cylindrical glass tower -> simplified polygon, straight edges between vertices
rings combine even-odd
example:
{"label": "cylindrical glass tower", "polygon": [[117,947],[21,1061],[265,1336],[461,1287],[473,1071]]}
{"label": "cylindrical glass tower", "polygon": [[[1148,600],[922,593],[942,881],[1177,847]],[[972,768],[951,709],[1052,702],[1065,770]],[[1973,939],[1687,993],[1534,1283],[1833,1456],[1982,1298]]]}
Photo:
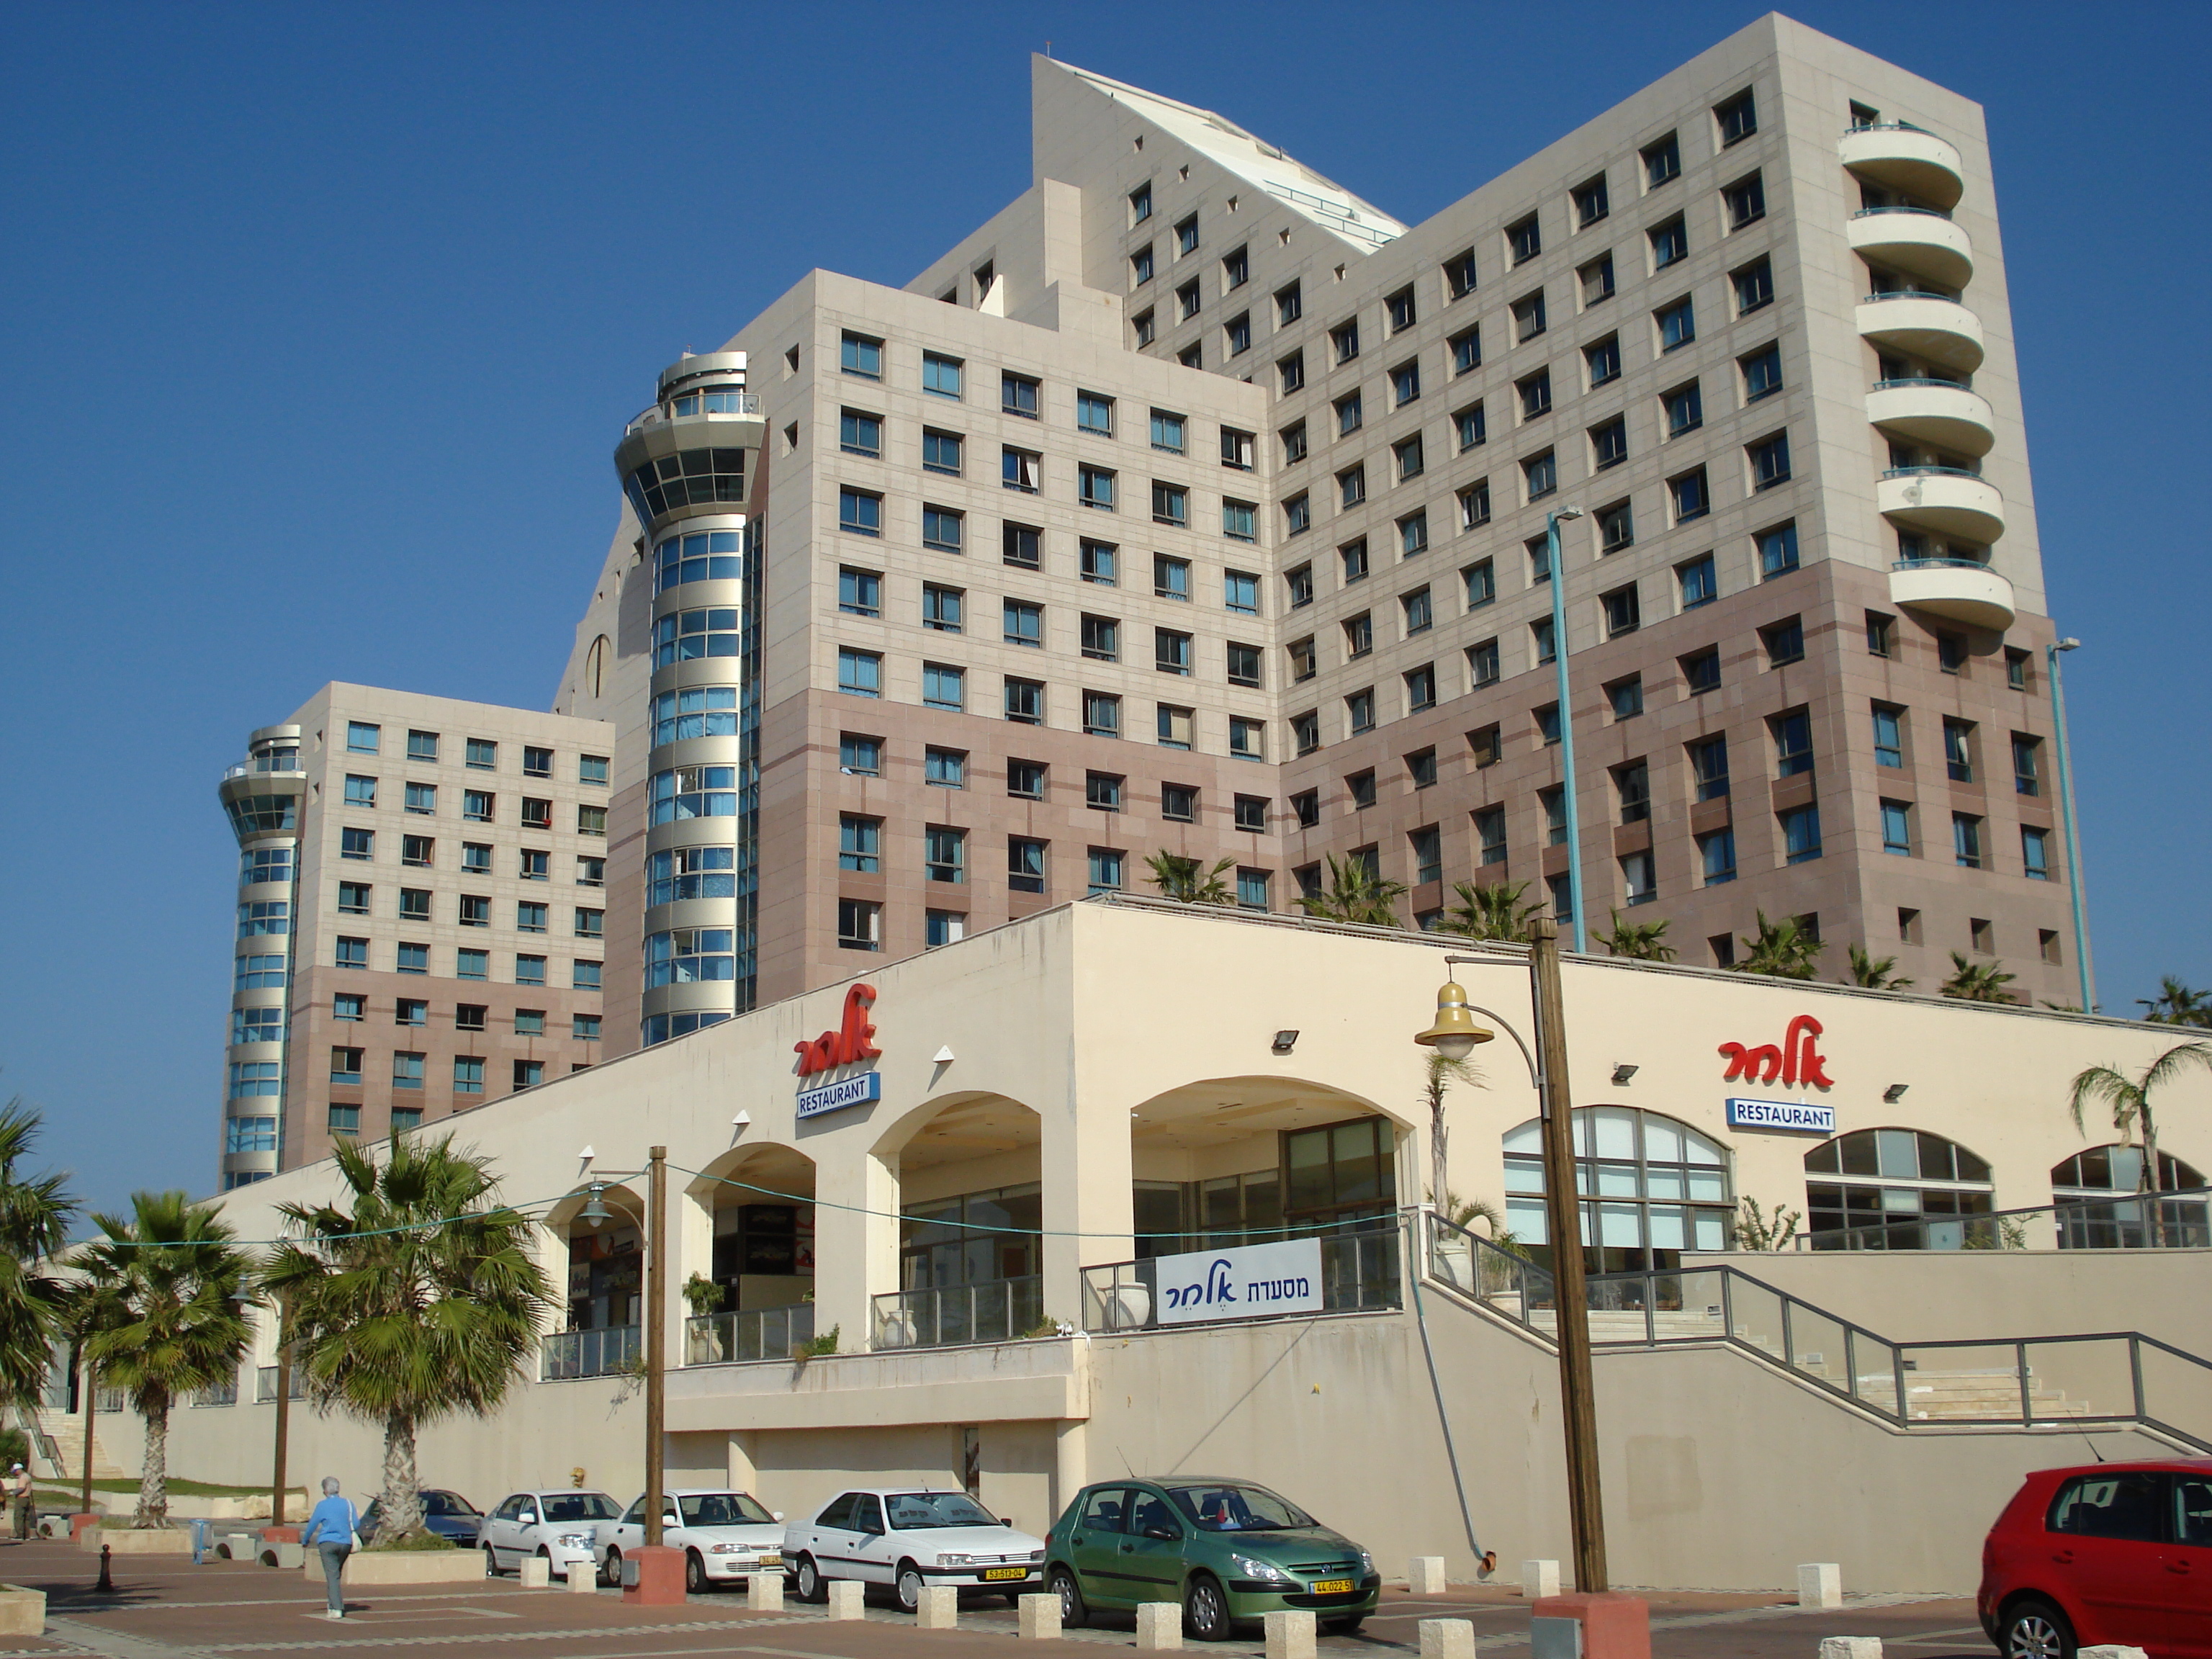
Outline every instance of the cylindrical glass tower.
{"label": "cylindrical glass tower", "polygon": [[247,763],[227,770],[219,791],[241,850],[228,1048],[222,1172],[225,1190],[268,1177],[277,1170],[285,1097],[287,1008],[297,923],[301,807],[307,781],[300,760],[301,727],[282,724],[252,733]]}
{"label": "cylindrical glass tower", "polygon": [[624,490],[646,533],[653,585],[641,1018],[642,1041],[649,1046],[749,1010],[754,999],[758,752],[757,532],[747,510],[765,431],[756,397],[745,391],[746,354],[726,352],[685,356],[660,374],[659,403],[632,422],[615,455]]}

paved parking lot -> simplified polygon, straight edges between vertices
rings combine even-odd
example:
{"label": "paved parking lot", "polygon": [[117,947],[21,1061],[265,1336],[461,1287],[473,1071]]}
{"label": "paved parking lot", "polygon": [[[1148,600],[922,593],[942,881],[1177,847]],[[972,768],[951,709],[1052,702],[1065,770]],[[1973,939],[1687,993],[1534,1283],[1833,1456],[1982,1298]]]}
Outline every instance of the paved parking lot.
{"label": "paved parking lot", "polygon": [[[625,1608],[617,1591],[525,1590],[511,1580],[356,1593],[344,1624],[324,1620],[320,1583],[244,1563],[135,1558],[115,1561],[113,1594],[96,1592],[97,1559],[64,1544],[0,1545],[0,1580],[47,1591],[49,1626],[44,1638],[0,1637],[0,1659],[51,1654],[97,1654],[110,1659],[218,1659],[252,1654],[319,1653],[343,1656],[410,1648],[489,1648],[501,1659],[673,1659],[731,1653],[769,1659],[1008,1659],[1016,1622],[1011,1607],[965,1608],[958,1632],[921,1632],[893,1607],[872,1606],[866,1621],[829,1623],[818,1609],[792,1603],[784,1614],[750,1613],[738,1593],[694,1596],[680,1607]],[[1814,1659],[1824,1635],[1878,1635],[1903,1659],[1989,1659],[1969,1600],[1869,1596],[1835,1612],[1799,1611],[1780,1595],[1652,1592],[1655,1659]],[[1435,1598],[1386,1590],[1382,1607],[1357,1637],[1322,1637],[1320,1650],[1336,1659],[1418,1651],[1418,1620],[1449,1616],[1473,1621],[1480,1647],[1508,1656],[1528,1643],[1527,1607],[1513,1590],[1467,1585]],[[1037,1659],[1088,1659],[1101,1645],[1133,1648],[1133,1620],[1111,1614],[1057,1643],[1034,1644]],[[1210,1649],[1229,1659],[1260,1652],[1259,1641],[1237,1639]]]}

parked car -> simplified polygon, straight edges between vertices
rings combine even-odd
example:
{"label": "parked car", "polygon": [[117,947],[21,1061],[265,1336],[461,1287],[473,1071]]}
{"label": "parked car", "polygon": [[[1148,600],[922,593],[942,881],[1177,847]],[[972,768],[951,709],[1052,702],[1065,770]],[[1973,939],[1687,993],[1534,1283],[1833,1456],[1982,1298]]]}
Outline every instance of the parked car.
{"label": "parked car", "polygon": [[1048,1583],[1060,1601],[1063,1626],[1080,1626],[1092,1608],[1127,1608],[1142,1602],[1180,1601],[1188,1633],[1202,1640],[1226,1640],[1238,1622],[1258,1620],[1269,1610],[1311,1609],[1325,1628],[1353,1632],[1376,1606],[1382,1581],[1370,1553],[1271,1491],[1242,1480],[1179,1477],[1106,1481],[1083,1489],[1051,1529],[1047,1540]]}
{"label": "parked car", "polygon": [[[703,1593],[721,1581],[782,1568],[783,1516],[768,1510],[747,1492],[725,1489],[678,1489],[665,1494],[662,1544],[686,1551],[686,1588],[692,1593]],[[643,1545],[646,1498],[641,1494],[618,1522],[599,1523],[595,1530],[601,1583],[619,1584],[623,1556]]]}
{"label": "parked car", "polygon": [[902,1608],[915,1610],[922,1587],[951,1585],[967,1591],[999,1593],[1012,1597],[1042,1586],[1044,1542],[992,1516],[963,1492],[892,1487],[843,1492],[813,1516],[787,1527],[782,1546],[800,1600],[823,1600],[825,1580],[842,1579],[892,1587]]}
{"label": "parked car", "polygon": [[[465,1549],[475,1547],[483,1515],[460,1494],[442,1489],[425,1489],[417,1493],[428,1530]],[[361,1513],[356,1530],[364,1545],[373,1543],[381,1521],[381,1497],[373,1500]]]}
{"label": "parked car", "polygon": [[2112,1644],[2140,1647],[2156,1659],[2212,1659],[2212,1458],[2179,1458],[2051,1469],[2030,1474],[1985,1538],[1978,1610],[1984,1630],[2008,1659],[2074,1659],[2078,1646]]}
{"label": "parked car", "polygon": [[573,1569],[597,1571],[596,1524],[618,1519],[622,1511],[607,1494],[597,1491],[558,1488],[517,1492],[502,1500],[480,1523],[477,1541],[485,1554],[487,1576],[519,1567],[524,1559],[533,1555],[547,1559],[551,1576],[565,1579]]}

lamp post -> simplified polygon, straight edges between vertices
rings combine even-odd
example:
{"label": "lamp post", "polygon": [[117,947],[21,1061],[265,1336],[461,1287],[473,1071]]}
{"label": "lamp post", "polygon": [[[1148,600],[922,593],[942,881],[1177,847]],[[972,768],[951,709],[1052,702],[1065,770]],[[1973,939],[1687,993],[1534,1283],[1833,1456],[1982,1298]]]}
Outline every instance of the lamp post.
{"label": "lamp post", "polygon": [[1551,591],[1553,637],[1558,705],[1558,718],[1562,754],[1562,789],[1565,808],[1568,889],[1575,950],[1579,952],[1587,949],[1584,896],[1581,874],[1579,823],[1568,657],[1568,624],[1565,599],[1559,524],[1583,517],[1581,508],[1568,505],[1547,514],[1546,535],[1547,569]]}
{"label": "lamp post", "polygon": [[2046,660],[2051,685],[2056,742],[2075,951],[2083,1012],[2094,1011],[2094,979],[2086,926],[2085,904],[2079,855],[2074,791],[2069,755],[2067,720],[2064,708],[2060,655],[2081,647],[2078,638],[2068,636],[2055,641],[2046,647]]}
{"label": "lamp post", "polygon": [[[1608,1581],[1600,1480],[1587,1302],[1567,1066],[1557,922],[1541,917],[1529,922],[1531,998],[1536,1024],[1537,1053],[1532,1065],[1540,1101],[1547,1234],[1553,1244],[1553,1298],[1558,1341],[1576,1589],[1583,1592],[1604,1591]],[[1413,1039],[1451,1060],[1461,1060],[1497,1034],[1476,1023],[1465,991],[1455,979],[1439,989],[1435,1024]],[[1448,964],[1473,958],[1446,957]]]}
{"label": "lamp post", "polygon": [[[645,1331],[646,1468],[643,1524],[645,1546],[656,1548],[663,1543],[662,1520],[665,1497],[665,1263],[663,1246],[666,1230],[666,1147],[656,1145],[649,1149],[647,1201],[641,1242],[645,1261],[646,1328]],[[605,1202],[606,1180],[595,1178],[580,1218],[596,1226],[611,1216]]]}

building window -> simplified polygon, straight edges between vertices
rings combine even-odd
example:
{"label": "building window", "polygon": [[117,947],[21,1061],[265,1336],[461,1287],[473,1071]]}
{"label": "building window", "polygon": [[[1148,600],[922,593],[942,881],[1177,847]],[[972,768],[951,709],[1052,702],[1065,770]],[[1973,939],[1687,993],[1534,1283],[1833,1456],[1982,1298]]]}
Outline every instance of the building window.
{"label": "building window", "polygon": [[[1990,1164],[1965,1147],[1929,1133],[1904,1128],[1876,1128],[1851,1132],[1814,1148],[1805,1156],[1809,1224],[1815,1247],[1838,1248],[1856,1243],[1883,1249],[1956,1249],[1966,1242],[1966,1216],[1986,1215],[1993,1206]],[[1844,1229],[1866,1230],[1846,1237]]]}
{"label": "building window", "polygon": [[1276,293],[1273,297],[1278,314],[1278,327],[1284,327],[1299,319],[1303,313],[1301,285],[1295,281]]}
{"label": "building window", "polygon": [[1008,843],[1008,884],[1011,892],[1041,894],[1046,890],[1047,842],[1030,838],[1010,837]]}
{"label": "building window", "polygon": [[848,567],[841,568],[839,575],[839,610],[845,613],[869,617],[880,616],[881,577],[878,573]]}
{"label": "building window", "polygon": [[1640,153],[1647,190],[1656,188],[1680,176],[1681,169],[1676,134],[1671,132],[1644,149]]}
{"label": "building window", "polygon": [[1154,592],[1156,597],[1188,603],[1191,599],[1189,561],[1182,558],[1156,554],[1154,557]]}
{"label": "building window", "polygon": [[1623,825],[1648,821],[1650,817],[1650,784],[1648,763],[1638,759],[1613,770],[1613,778],[1616,791],[1620,823]]}
{"label": "building window", "polygon": [[1424,448],[1420,434],[1417,433],[1391,446],[1397,481],[1402,483],[1419,476],[1424,470]]}
{"label": "building window", "polygon": [[1644,708],[1643,684],[1639,673],[1610,683],[1604,688],[1615,723],[1642,715]]}
{"label": "building window", "polygon": [[1111,470],[1086,465],[1079,467],[1079,500],[1085,507],[1105,511],[1115,511],[1116,476]]}
{"label": "building window", "polygon": [[840,769],[848,775],[868,776],[881,775],[882,740],[872,737],[844,733],[841,735]]}
{"label": "building window", "polygon": [[1466,648],[1472,686],[1476,690],[1499,681],[1501,672],[1498,641],[1492,637]]}
{"label": "building window", "polygon": [[840,869],[873,874],[879,871],[881,819],[845,814],[841,819]]}
{"label": "building window", "polygon": [[1668,482],[1674,523],[1678,526],[1706,516],[1711,507],[1705,468],[1701,466]]}
{"label": "building window", "polygon": [[1637,630],[1640,624],[1640,611],[1637,588],[1632,585],[1601,595],[1601,602],[1607,637],[1613,638]]}
{"label": "building window", "polygon": [[1373,693],[1370,688],[1351,694],[1345,700],[1349,729],[1355,735],[1373,729],[1376,720]]}
{"label": "building window", "polygon": [[1077,394],[1077,422],[1079,430],[1088,434],[1109,437],[1113,435],[1113,414],[1115,400],[1106,395],[1079,390]]}
{"label": "building window", "polygon": [[1532,503],[1555,492],[1558,487],[1556,462],[1553,452],[1547,450],[1522,462],[1526,501]]}
{"label": "building window", "polygon": [[877,415],[845,408],[841,412],[841,448],[844,453],[872,458],[880,458],[882,445],[882,420]]}
{"label": "building window", "polygon": [[1802,619],[1793,617],[1761,630],[1761,639],[1766,651],[1770,667],[1778,667],[1802,660],[1805,653]]}
{"label": "building window", "polygon": [[1732,273],[1731,282],[1738,317],[1747,315],[1771,303],[1774,295],[1770,260],[1763,257]]}
{"label": "building window", "polygon": [[1784,432],[1748,446],[1746,451],[1751,469],[1753,490],[1764,490],[1788,481],[1792,475],[1788,434]]}
{"label": "building window", "polygon": [[343,787],[344,805],[350,808],[374,809],[376,804],[377,778],[349,774],[345,778]]}
{"label": "building window", "polygon": [[1729,773],[1726,738],[1716,736],[1692,741],[1688,746],[1695,788],[1695,799],[1700,802],[1724,799],[1729,795]]}
{"label": "building window", "polygon": [[1809,712],[1799,708],[1772,718],[1771,724],[1776,750],[1778,777],[1784,778],[1812,773],[1814,764]]}
{"label": "building window", "polygon": [[1652,854],[1648,849],[1630,853],[1619,860],[1623,878],[1625,903],[1631,908],[1654,901],[1657,896],[1655,865]]}
{"label": "building window", "polygon": [[1590,431],[1594,470],[1601,471],[1620,464],[1628,458],[1626,418],[1617,417]]}
{"label": "building window", "polygon": [[843,373],[871,380],[881,380],[884,342],[878,339],[847,331],[841,336],[841,368]]}
{"label": "building window", "polygon": [[456,977],[462,980],[485,981],[489,979],[489,952],[485,950],[462,948],[456,952]]}
{"label": "building window", "polygon": [[1291,717],[1291,725],[1296,752],[1302,757],[1317,751],[1321,745],[1317,711],[1308,711]]}
{"label": "building window", "polygon": [[1818,805],[1808,805],[1780,813],[1779,819],[1785,847],[1786,863],[1795,865],[1820,859],[1822,852]]}
{"label": "building window", "polygon": [[2014,732],[2010,739],[2016,794],[2035,797],[2041,794],[2039,759],[2040,738]]}
{"label": "building window", "polygon": [[922,390],[931,394],[957,400],[963,398],[964,367],[963,360],[926,350],[922,357]]}
{"label": "building window", "polygon": [[922,450],[924,471],[957,477],[962,473],[963,462],[963,440],[960,434],[929,428],[924,428]]}
{"label": "building window", "polygon": [[1284,465],[1293,465],[1304,459],[1310,451],[1306,422],[1300,420],[1282,429],[1279,434],[1282,447]]}
{"label": "building window", "polygon": [[1879,767],[1902,768],[1904,764],[1902,734],[1903,708],[1876,702],[1872,708],[1872,718],[1875,757]]}
{"label": "building window", "polygon": [[1946,718],[1943,722],[1943,737],[1948,776],[1953,781],[1972,782],[1975,775],[1972,757],[1973,722]]}
{"label": "building window", "polygon": [[1124,888],[1124,854],[1121,850],[1092,848],[1089,852],[1089,890],[1094,894],[1118,891]]}
{"label": "building window", "polygon": [[1017,723],[1042,724],[1044,717],[1045,686],[1041,683],[1008,677],[1004,683],[1004,702],[1006,719]]}
{"label": "building window", "polygon": [[1447,342],[1454,377],[1463,375],[1480,367],[1483,360],[1480,329],[1478,325],[1450,337]]}
{"label": "building window", "polygon": [[1002,640],[1005,644],[1042,649],[1042,607],[1034,603],[1009,599],[1002,603]]}
{"label": "building window", "polygon": [[1187,750],[1193,746],[1194,712],[1187,708],[1158,703],[1156,707],[1156,724],[1157,739],[1160,746]]}
{"label": "building window", "polygon": [[930,630],[957,634],[963,632],[964,624],[964,590],[926,583],[922,591],[922,619],[924,627]]}
{"label": "building window", "polygon": [[1106,661],[1119,660],[1119,623],[1116,619],[1085,614],[1080,619],[1081,651],[1085,658]]}
{"label": "building window", "polygon": [[880,537],[882,520],[882,499],[880,495],[852,489],[842,489],[840,494],[840,529],[846,532],[871,537]]}
{"label": "building window", "polygon": [[1736,873],[1735,841],[1732,829],[1724,829],[1696,837],[1699,857],[1703,884],[1707,886],[1723,884],[1735,879]]}
{"label": "building window", "polygon": [[2022,826],[2021,834],[2024,873],[2028,878],[2046,881],[2051,879],[2049,854],[2049,831],[2039,827]]}
{"label": "building window", "polygon": [[838,690],[848,694],[871,698],[881,697],[882,659],[879,653],[848,647],[840,647],[838,659]]}
{"label": "building window", "polygon": [[1084,729],[1087,734],[1111,738],[1121,736],[1121,699],[1117,695],[1085,691],[1083,695]]}
{"label": "building window", "polygon": [[1763,218],[1765,212],[1761,173],[1755,172],[1723,188],[1723,198],[1730,231],[1741,230]]}
{"label": "building window", "polygon": [[420,1091],[423,1086],[425,1057],[422,1053],[406,1052],[395,1052],[392,1056],[392,1087],[395,1090]]}
{"label": "building window", "polygon": [[[1579,1108],[1572,1113],[1578,1192],[1592,1195],[1582,1202],[1585,1263],[1592,1272],[1675,1268],[1682,1251],[1729,1249],[1735,1203],[1725,1150],[1687,1125],[1660,1114],[1620,1107]],[[1522,1246],[1534,1246],[1540,1261],[1552,1261],[1547,1229],[1540,1121],[1531,1121],[1506,1133],[1504,1142],[1508,1226]]]}
{"label": "building window", "polygon": [[1252,333],[1249,313],[1245,311],[1229,319],[1223,326],[1224,356],[1232,358],[1249,349],[1252,343]]}
{"label": "building window", "polygon": [[1419,713],[1434,708],[1437,699],[1434,665],[1425,664],[1405,672],[1403,676],[1409,713]]}
{"label": "building window", "polygon": [[1882,849],[1885,854],[1908,857],[1911,854],[1911,803],[1885,799],[1878,802],[1882,836]]}
{"label": "building window", "polygon": [[1975,869],[1986,868],[1984,854],[1983,820],[1978,816],[1954,812],[1953,818],[1955,861],[1960,866]]}
{"label": "building window", "polygon": [[964,884],[966,830],[956,828],[930,827],[925,830],[925,877],[927,881],[949,884]]}
{"label": "building window", "polygon": [[927,548],[958,554],[964,547],[964,514],[940,507],[925,505],[922,513],[922,542]]}
{"label": "building window", "polygon": [[1655,313],[1654,317],[1662,352],[1669,352],[1693,342],[1697,338],[1692,300],[1686,295]]}
{"label": "building window", "polygon": [[1547,325],[1545,297],[1542,290],[1539,289],[1513,302],[1510,310],[1515,320],[1515,343],[1524,343],[1545,333]]}
{"label": "building window", "polygon": [[1394,407],[1402,407],[1419,398],[1422,392],[1418,361],[1408,361],[1389,370],[1389,376],[1392,389]]}
{"label": "building window", "polygon": [[1285,537],[1301,534],[1310,528],[1312,521],[1310,501],[1308,492],[1301,491],[1284,504]]}
{"label": "building window", "polygon": [[922,676],[922,702],[926,707],[954,712],[964,711],[964,669],[946,665],[924,664]]}
{"label": "building window", "polygon": [[1305,376],[1303,349],[1292,352],[1279,360],[1277,364],[1280,390],[1285,395],[1302,389],[1305,383]]}
{"label": "building window", "polygon": [[1042,456],[1036,453],[1009,446],[1002,447],[1002,483],[1005,488],[1024,493],[1036,494],[1041,490]]}
{"label": "building window", "polygon": [[1759,130],[1753,91],[1747,89],[1714,108],[1714,113],[1719,126],[1721,142],[1723,149],[1754,133]]}

